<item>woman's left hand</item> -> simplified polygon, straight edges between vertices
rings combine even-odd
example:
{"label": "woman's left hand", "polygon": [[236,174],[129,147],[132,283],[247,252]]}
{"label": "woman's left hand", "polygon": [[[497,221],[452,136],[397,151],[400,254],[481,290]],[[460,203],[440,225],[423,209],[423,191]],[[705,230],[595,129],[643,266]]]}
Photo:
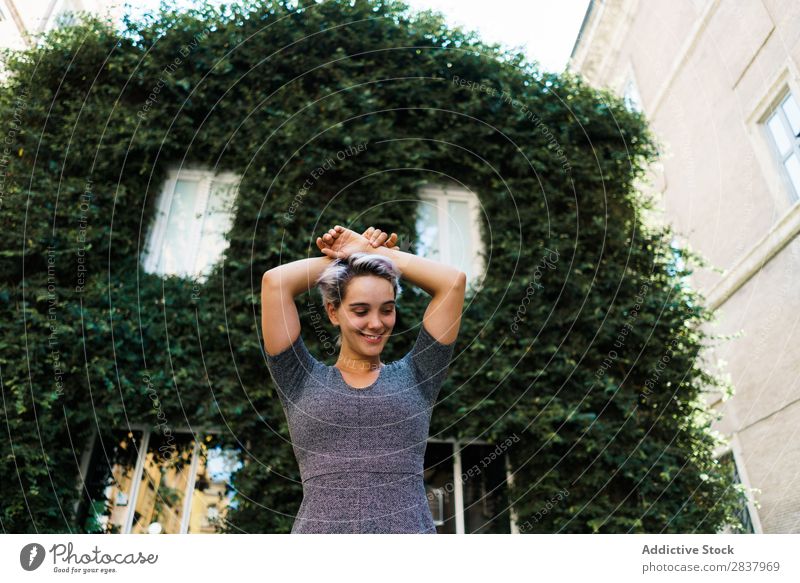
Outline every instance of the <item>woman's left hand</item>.
{"label": "woman's left hand", "polygon": [[387,233],[373,227],[369,227],[363,234],[366,238],[370,240],[371,245],[376,248],[382,246],[382,245],[388,248],[395,248],[398,237],[396,233],[392,233],[390,237]]}

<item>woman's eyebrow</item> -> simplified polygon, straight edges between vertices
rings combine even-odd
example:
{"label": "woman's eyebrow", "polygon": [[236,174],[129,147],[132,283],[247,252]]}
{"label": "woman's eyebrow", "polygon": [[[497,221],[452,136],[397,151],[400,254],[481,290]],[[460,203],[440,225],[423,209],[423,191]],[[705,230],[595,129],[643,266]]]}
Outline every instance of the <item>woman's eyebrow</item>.
{"label": "woman's eyebrow", "polygon": [[[355,302],[357,303],[353,303],[349,304],[350,307],[359,306],[367,306],[367,307],[371,306],[371,304],[366,302]],[[394,304],[397,302],[394,300],[388,300],[390,301],[383,302],[382,306],[383,305],[390,304]]]}

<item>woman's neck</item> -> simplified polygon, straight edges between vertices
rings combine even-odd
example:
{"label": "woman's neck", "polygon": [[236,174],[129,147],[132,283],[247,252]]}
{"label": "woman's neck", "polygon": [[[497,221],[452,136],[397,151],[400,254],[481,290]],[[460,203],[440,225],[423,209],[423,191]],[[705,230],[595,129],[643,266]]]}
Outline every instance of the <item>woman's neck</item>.
{"label": "woman's neck", "polygon": [[342,349],[335,365],[338,369],[356,374],[364,374],[380,369],[383,365],[380,361],[380,355],[376,355],[372,359],[358,355]]}

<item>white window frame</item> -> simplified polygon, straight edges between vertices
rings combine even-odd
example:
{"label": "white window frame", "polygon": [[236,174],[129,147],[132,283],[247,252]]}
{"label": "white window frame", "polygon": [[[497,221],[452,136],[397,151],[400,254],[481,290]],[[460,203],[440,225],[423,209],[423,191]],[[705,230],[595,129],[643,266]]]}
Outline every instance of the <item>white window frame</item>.
{"label": "white window frame", "polygon": [[[439,226],[439,247],[440,255],[439,260],[446,265],[453,265],[452,258],[450,254],[450,221],[447,216],[449,200],[455,200],[467,203],[471,231],[470,235],[475,245],[472,262],[472,278],[468,281],[468,285],[477,291],[483,286],[484,262],[484,243],[481,238],[479,225],[480,211],[480,202],[475,193],[465,188],[449,185],[427,185],[419,188],[420,204],[433,204],[437,210],[437,222]],[[418,238],[419,233],[415,233]]]}
{"label": "white window frame", "polygon": [[[783,103],[790,97],[800,106],[800,95],[787,87],[785,87],[769,111],[763,118],[761,124],[761,129],[770,145],[771,150],[776,161],[786,189],[789,193],[792,201],[796,202],[800,201],[800,184],[796,185],[792,182],[784,165],[785,161],[794,154],[798,161],[800,161],[800,139],[793,134],[782,108]],[[791,144],[789,152],[785,155],[780,152],[767,124],[773,115],[777,116]]]}
{"label": "white window frame", "polygon": [[[207,273],[197,268],[197,261],[204,224],[206,218],[212,183],[233,185],[236,190],[235,196],[238,196],[239,175],[231,172],[216,173],[210,170],[198,168],[183,168],[173,167],[168,169],[167,176],[158,195],[155,216],[151,223],[146,244],[141,259],[142,267],[146,273],[162,275],[174,275],[197,278],[201,282],[207,278]],[[162,259],[163,247],[170,210],[175,192],[176,185],[179,180],[198,182],[198,196],[195,202],[194,215],[200,215],[201,219],[194,227],[191,234],[192,242],[190,246],[194,254],[188,263],[192,268],[176,273],[160,271],[158,267]]]}
{"label": "white window frame", "polygon": [[[45,14],[44,21],[42,29],[46,31],[52,30],[61,24],[75,24],[75,12],[79,11],[86,8],[73,5],[74,3],[70,0],[57,0],[51,4],[50,12]],[[69,14],[69,18],[64,18]]]}
{"label": "white window frame", "polygon": [[764,85],[764,90],[748,105],[745,121],[748,136],[751,140],[754,152],[773,201],[782,216],[776,223],[780,223],[795,207],[798,201],[792,199],[790,186],[787,182],[786,171],[776,172],[777,161],[773,151],[772,139],[764,125],[774,109],[787,92],[791,92],[796,99],[800,99],[800,71],[791,58],[787,58],[781,66],[776,67],[774,75]]}
{"label": "white window frame", "polygon": [[[148,450],[150,437],[153,432],[152,427],[142,424],[131,424],[126,428],[120,427],[115,429],[122,431],[143,432],[137,453],[128,499],[125,520],[121,534],[131,534],[136,505],[144,470],[144,465]],[[192,501],[196,479],[197,468],[200,451],[200,441],[197,436],[221,433],[221,429],[216,427],[193,431],[187,428],[173,429],[172,434],[192,434],[195,438],[191,464],[189,470],[190,474],[184,493],[184,499],[180,530],[179,534],[189,534],[188,531]],[[91,456],[96,445],[97,430],[95,430],[83,454],[80,471],[81,475],[79,490],[82,497],[84,490]],[[78,500],[73,508],[77,511],[81,500]]]}
{"label": "white window frame", "polygon": [[[713,458],[718,459],[729,453],[732,453],[737,472],[739,476],[741,484],[745,487],[747,495],[747,501],[746,505],[753,527],[755,534],[763,534],[763,530],[755,503],[751,491],[751,483],[745,467],[743,455],[740,442],[737,434],[733,434],[728,444],[722,447],[714,453]],[[721,532],[726,533],[727,529]]]}
{"label": "white window frame", "polygon": [[638,112],[644,113],[644,108],[641,96],[636,79],[636,75],[632,63],[629,62],[623,83],[620,89],[620,94],[628,108]]}
{"label": "white window frame", "polygon": [[[464,491],[461,451],[463,447],[471,445],[494,445],[487,440],[473,439],[461,440],[453,439],[429,438],[428,443],[451,443],[453,458],[454,494],[456,527],[456,534],[465,534]],[[128,505],[122,532],[119,534],[131,534],[136,504],[142,479],[152,428],[143,424],[129,424],[127,431],[141,431],[142,435],[131,480],[131,489],[128,495]],[[190,515],[200,449],[200,440],[195,439],[189,478],[185,492],[180,534],[188,534]],[[83,452],[80,468],[80,484],[77,489],[82,498],[84,490],[91,456],[96,445],[97,433],[96,429]],[[202,435],[220,433],[220,428],[213,427],[195,432],[187,428],[173,429],[172,434],[185,434]],[[509,499],[510,534],[519,534],[518,515]],[[513,473],[508,456],[504,455],[507,487],[513,485]],[[74,511],[78,511],[80,499],[75,502]]]}
{"label": "white window frame", "polygon": [[[473,445],[495,445],[485,440],[475,439],[459,440],[451,438],[429,438],[427,443],[451,443],[453,454],[453,475],[456,534],[466,534],[465,527],[464,500],[464,486],[462,478],[463,471],[462,466],[461,450],[466,446]],[[509,498],[510,534],[519,534],[518,521],[518,516]],[[513,484],[513,474],[508,457],[504,455],[507,487]]]}

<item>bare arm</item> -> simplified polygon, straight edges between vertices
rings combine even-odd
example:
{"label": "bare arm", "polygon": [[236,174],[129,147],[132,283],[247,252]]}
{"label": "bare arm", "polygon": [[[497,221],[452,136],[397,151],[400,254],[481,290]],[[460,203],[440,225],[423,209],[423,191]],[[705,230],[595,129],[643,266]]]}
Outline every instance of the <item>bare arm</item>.
{"label": "bare arm", "polygon": [[[369,239],[337,224],[323,240],[318,240],[318,245],[325,255],[331,257],[343,257],[358,251],[364,251],[381,255],[393,259],[405,279],[418,286],[431,295],[432,299],[423,317],[424,326],[433,337],[442,344],[450,344],[456,340],[459,329],[466,288],[466,274],[458,269],[394,248],[379,247],[373,248]],[[386,237],[378,231],[372,237]]]}
{"label": "bare arm", "polygon": [[309,290],[326,267],[333,262],[332,258],[324,256],[299,260],[271,269],[263,274],[261,292],[262,314],[262,332],[266,351],[271,355],[277,354],[290,347],[300,334],[301,326],[298,312],[294,302],[295,297]]}
{"label": "bare arm", "polygon": [[455,268],[448,265],[393,248],[380,247],[372,250],[372,252],[392,259],[401,271],[404,278],[420,288],[433,297],[449,292],[453,287],[457,287],[461,284],[466,284],[466,274]]}
{"label": "bare arm", "polygon": [[423,317],[424,326],[436,340],[443,344],[450,344],[456,340],[459,330],[466,289],[466,273],[450,266],[393,248],[380,247],[371,251],[392,259],[401,271],[404,278],[421,288],[432,297]]}
{"label": "bare arm", "polygon": [[[301,331],[301,325],[294,298],[310,289],[325,269],[334,261],[334,257],[324,256],[294,261],[269,270],[262,277],[261,301],[262,305],[262,332],[267,353],[271,355],[276,355],[290,347],[297,339]],[[387,245],[392,246],[396,243],[397,235],[378,232],[374,234],[375,229],[370,227],[363,235],[356,235],[364,251],[376,251],[368,243],[367,235],[371,238],[377,246]],[[335,230],[331,229],[316,240],[320,248],[334,241]]]}

